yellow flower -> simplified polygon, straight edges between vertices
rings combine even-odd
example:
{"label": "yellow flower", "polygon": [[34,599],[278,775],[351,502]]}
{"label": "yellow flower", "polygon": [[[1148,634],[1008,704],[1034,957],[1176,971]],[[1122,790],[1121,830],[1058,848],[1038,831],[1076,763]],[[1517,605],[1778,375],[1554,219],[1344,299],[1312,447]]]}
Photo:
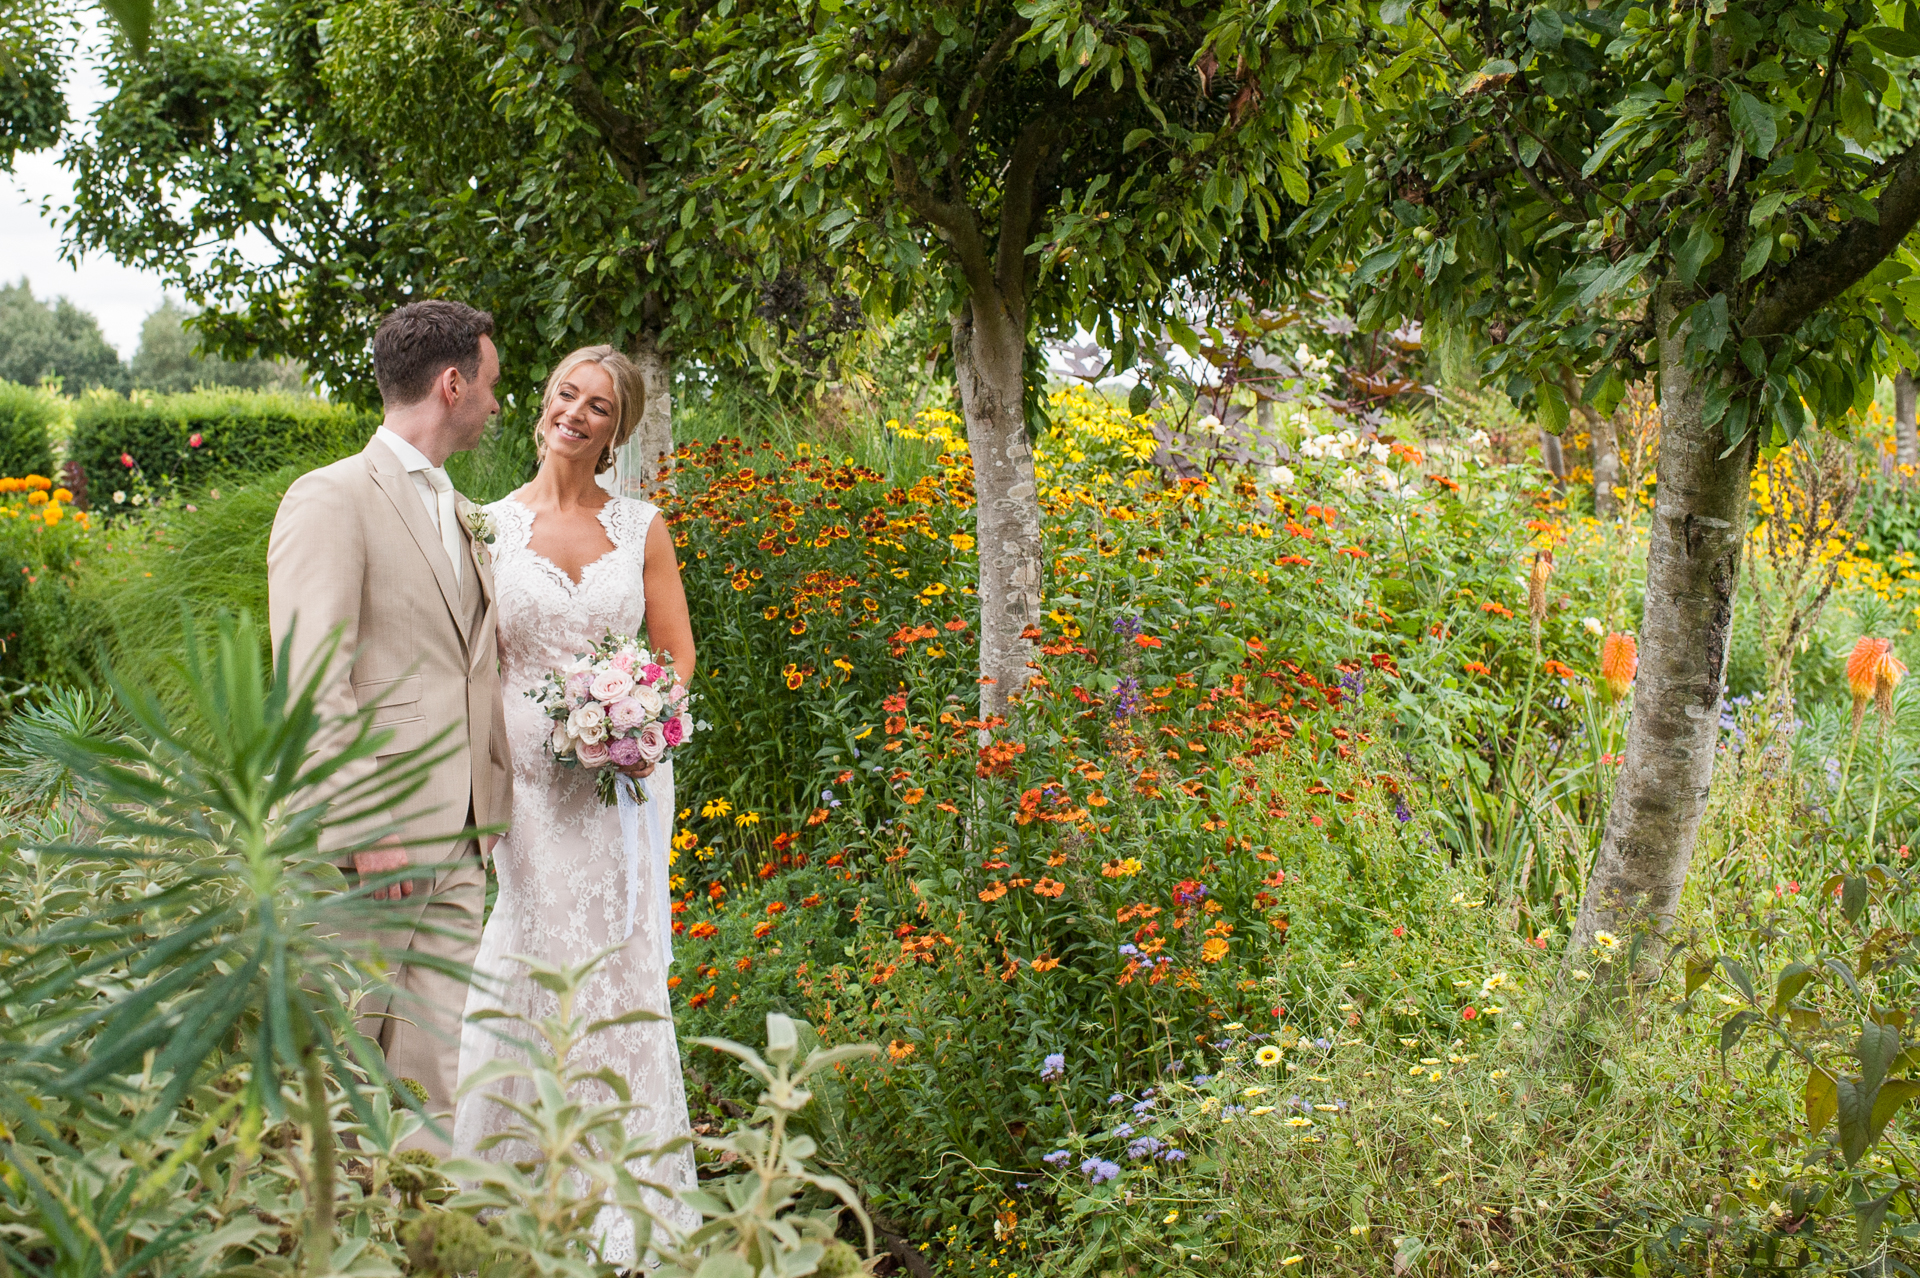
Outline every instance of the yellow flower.
{"label": "yellow flower", "polygon": [[1256,1060],[1260,1065],[1270,1067],[1278,1063],[1282,1058],[1282,1053],[1280,1049],[1272,1045],[1267,1045],[1260,1048],[1256,1055]]}
{"label": "yellow flower", "polygon": [[1263,1086],[1249,1086],[1241,1091],[1241,1096],[1245,1098],[1251,1098],[1266,1094],[1270,1089]]}
{"label": "yellow flower", "polygon": [[972,551],[976,544],[974,536],[963,533],[955,533],[950,535],[949,540],[954,547],[963,552]]}
{"label": "yellow flower", "polygon": [[849,674],[852,673],[854,668],[852,664],[845,659],[836,657],[831,664]]}
{"label": "yellow flower", "polygon": [[744,811],[735,816],[735,823],[737,827],[745,828],[756,825],[760,822],[760,817],[756,812]]}
{"label": "yellow flower", "polygon": [[1163,1219],[1163,1224],[1170,1225],[1177,1223],[1180,1218],[1180,1211],[1176,1209],[1168,1212]]}
{"label": "yellow flower", "polygon": [[1307,1128],[1313,1126],[1312,1120],[1300,1115],[1295,1115],[1287,1120],[1287,1125],[1291,1127],[1300,1128]]}
{"label": "yellow flower", "polygon": [[727,815],[733,809],[730,801],[724,798],[708,801],[701,809],[701,815],[706,818],[713,818]]}
{"label": "yellow flower", "polygon": [[1289,1267],[1303,1262],[1304,1256],[1300,1254],[1295,1254],[1287,1257],[1280,1262],[1282,1268]]}
{"label": "yellow flower", "polygon": [[1263,1116],[1274,1112],[1275,1106],[1259,1106],[1248,1111],[1250,1116],[1255,1117]]}
{"label": "yellow flower", "polygon": [[1596,950],[1613,951],[1619,944],[1619,939],[1612,933],[1603,930],[1595,932],[1594,941]]}

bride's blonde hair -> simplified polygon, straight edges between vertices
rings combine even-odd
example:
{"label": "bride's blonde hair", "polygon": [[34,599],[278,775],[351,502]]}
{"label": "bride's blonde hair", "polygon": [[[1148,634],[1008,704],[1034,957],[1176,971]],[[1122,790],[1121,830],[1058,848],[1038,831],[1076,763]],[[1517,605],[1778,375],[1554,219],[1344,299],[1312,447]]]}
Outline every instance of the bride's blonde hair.
{"label": "bride's blonde hair", "polygon": [[638,368],[626,355],[610,345],[594,345],[574,350],[558,362],[545,383],[540,410],[534,429],[537,461],[544,463],[546,448],[543,428],[562,384],[575,368],[587,362],[597,363],[607,372],[613,384],[616,428],[611,442],[596,463],[596,475],[613,467],[615,451],[632,437],[645,406],[645,385]]}

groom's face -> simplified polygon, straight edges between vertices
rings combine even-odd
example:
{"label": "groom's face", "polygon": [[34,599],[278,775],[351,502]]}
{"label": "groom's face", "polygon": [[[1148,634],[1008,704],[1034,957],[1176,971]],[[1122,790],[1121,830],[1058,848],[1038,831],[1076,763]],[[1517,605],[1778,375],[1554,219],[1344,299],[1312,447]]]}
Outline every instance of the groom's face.
{"label": "groom's face", "polygon": [[499,409],[495,389],[501,374],[497,351],[490,337],[483,335],[480,339],[480,362],[475,377],[461,383],[450,407],[450,422],[457,430],[460,441],[456,451],[471,449],[480,442],[489,420]]}

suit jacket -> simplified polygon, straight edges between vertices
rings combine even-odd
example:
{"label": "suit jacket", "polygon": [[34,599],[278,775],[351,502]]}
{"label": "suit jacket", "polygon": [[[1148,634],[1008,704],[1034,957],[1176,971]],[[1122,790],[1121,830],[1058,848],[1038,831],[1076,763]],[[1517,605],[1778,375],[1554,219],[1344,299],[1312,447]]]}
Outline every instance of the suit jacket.
{"label": "suit jacket", "polygon": [[[509,818],[513,791],[496,646],[496,601],[488,558],[463,525],[460,532],[467,559],[458,580],[410,477],[392,451],[375,439],[360,453],[307,473],[293,483],[278,509],[268,549],[269,621],[277,650],[291,633],[294,678],[308,677],[337,628],[340,633],[318,708],[330,720],[376,704],[373,723],[393,734],[378,758],[362,760],[330,784],[324,798],[448,729],[435,751],[452,751],[398,812],[403,838],[450,837],[410,849],[415,863],[434,863],[462,854],[469,836],[457,833],[470,826],[503,825]],[[360,843],[368,829],[336,826],[322,836],[322,849],[331,852]],[[337,732],[320,747],[340,745]]]}

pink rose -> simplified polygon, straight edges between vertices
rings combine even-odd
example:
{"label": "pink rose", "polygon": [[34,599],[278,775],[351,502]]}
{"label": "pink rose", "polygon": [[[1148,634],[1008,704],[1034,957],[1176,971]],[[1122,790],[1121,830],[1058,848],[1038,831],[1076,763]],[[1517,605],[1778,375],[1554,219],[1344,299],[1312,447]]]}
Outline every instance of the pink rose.
{"label": "pink rose", "polygon": [[683,743],[686,737],[686,731],[683,716],[675,716],[664,721],[662,728],[665,741],[668,747],[676,747]]}
{"label": "pink rose", "polygon": [[642,754],[638,742],[632,737],[622,737],[610,742],[609,753],[610,759],[613,765],[624,768],[633,766],[641,761]]}
{"label": "pink rose", "polygon": [[633,689],[633,678],[625,671],[614,667],[592,677],[590,691],[593,698],[603,703],[610,703],[626,696]]}
{"label": "pink rose", "polygon": [[566,693],[570,701],[577,704],[590,696],[592,684],[591,671],[575,671],[568,675],[565,684]]}
{"label": "pink rose", "polygon": [[655,663],[650,662],[641,667],[640,676],[641,681],[651,684],[659,681],[666,673],[663,667]]}
{"label": "pink rose", "polygon": [[645,709],[640,702],[630,697],[626,697],[615,701],[607,708],[610,725],[617,732],[624,732],[639,726],[647,717]]}
{"label": "pink rose", "polygon": [[684,703],[689,695],[688,689],[682,684],[676,683],[668,690],[666,698],[668,705],[676,707]]}
{"label": "pink rose", "polygon": [[635,659],[631,653],[623,651],[614,655],[611,659],[611,664],[628,674],[632,674]]}
{"label": "pink rose", "polygon": [[590,742],[578,741],[575,748],[577,760],[581,766],[591,769],[596,769],[606,765],[610,758],[610,747],[605,741]]}
{"label": "pink rose", "polygon": [[668,745],[662,725],[658,722],[652,722],[643,727],[635,738],[641,757],[649,762],[657,761],[665,752]]}

